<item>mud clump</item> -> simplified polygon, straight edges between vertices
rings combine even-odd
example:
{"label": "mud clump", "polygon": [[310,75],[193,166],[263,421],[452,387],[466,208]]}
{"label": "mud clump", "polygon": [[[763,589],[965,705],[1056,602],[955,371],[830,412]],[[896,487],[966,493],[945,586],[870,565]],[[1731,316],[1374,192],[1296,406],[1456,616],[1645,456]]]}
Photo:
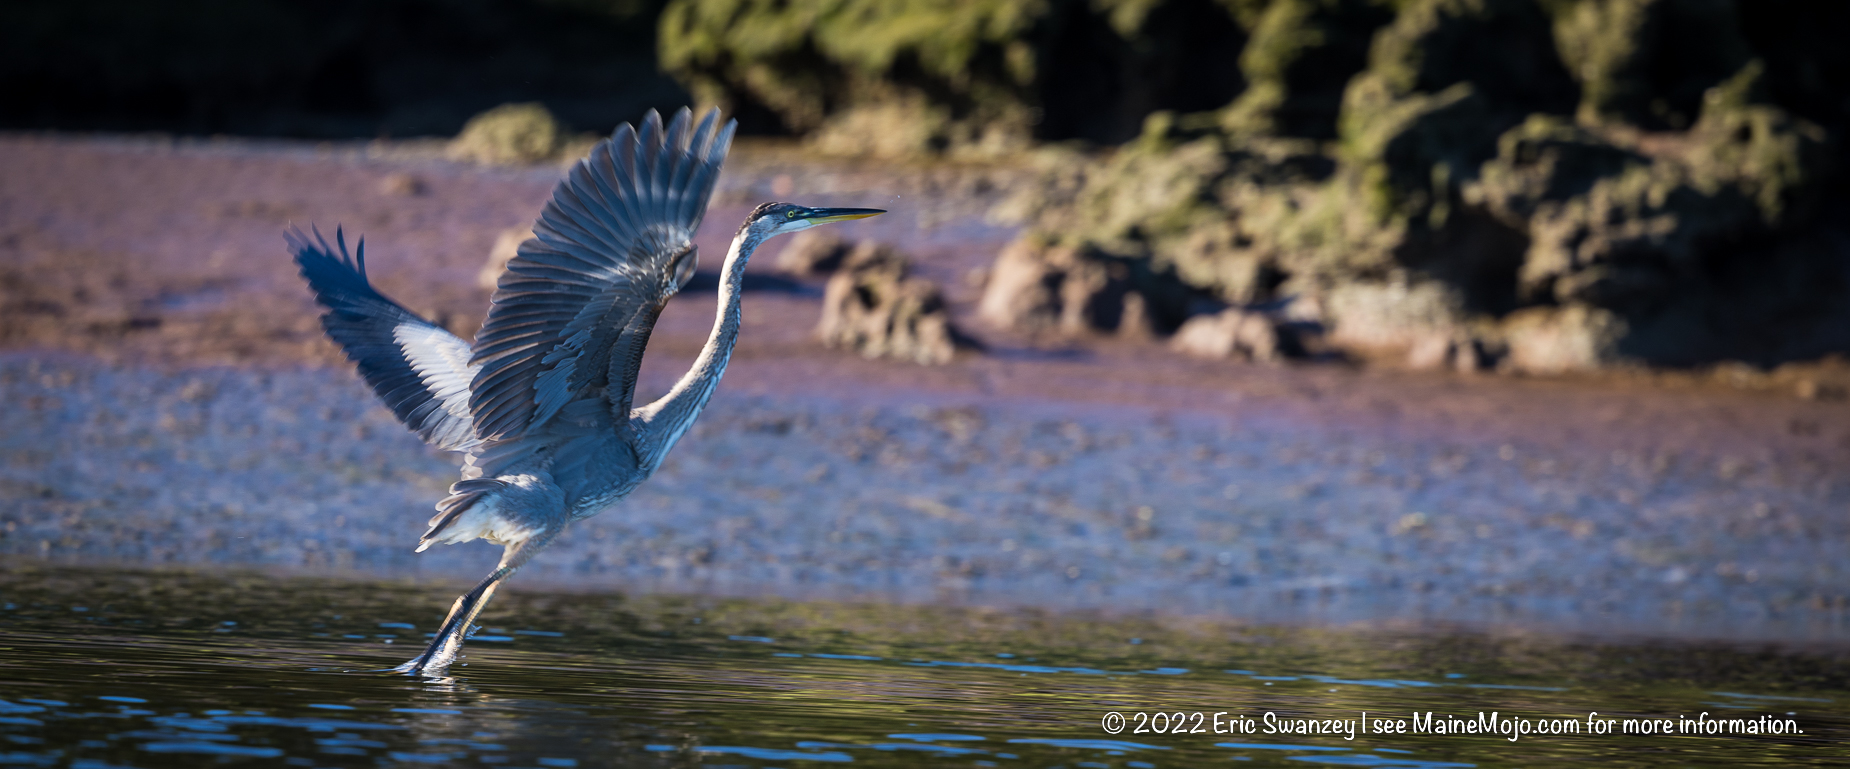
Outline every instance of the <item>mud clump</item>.
{"label": "mud clump", "polygon": [[531,164],[551,159],[561,150],[568,132],[544,105],[537,103],[510,103],[493,108],[470,119],[448,148],[448,154],[453,158],[485,164]]}
{"label": "mud clump", "polygon": [[1170,344],[1172,349],[1202,358],[1235,358],[1263,362],[1274,362],[1283,358],[1287,340],[1283,336],[1275,319],[1263,313],[1233,308],[1218,313],[1198,315],[1187,321],[1174,335]]}
{"label": "mud clump", "polygon": [[390,173],[381,178],[378,189],[381,194],[390,197],[421,197],[430,194],[429,185],[420,177],[405,173]]}
{"label": "mud clump", "polygon": [[817,334],[826,346],[852,350],[867,358],[889,358],[929,365],[949,363],[958,350],[975,346],[952,325],[940,287],[931,281],[910,274],[909,258],[889,245],[864,240],[849,253],[826,285],[822,315]]}
{"label": "mud clump", "polygon": [[520,244],[533,237],[531,227],[515,227],[504,229],[498,233],[485,263],[477,275],[477,286],[491,292],[497,288],[499,278],[506,270],[508,263],[517,256]]}
{"label": "mud clump", "polygon": [[1814,363],[1802,364],[1787,364],[1774,372],[1772,377],[1784,383],[1789,383],[1795,395],[1806,400],[1844,401],[1850,399],[1850,360],[1839,354],[1832,354]]}
{"label": "mud clump", "polygon": [[[1805,312],[1844,292],[1843,273],[1794,251],[1794,231],[1811,219],[1831,153],[1823,129],[1748,96],[1761,76],[1759,64],[1750,64],[1733,79],[1708,91],[1698,120],[1688,131],[1644,143],[1613,131],[1594,132],[1555,118],[1535,117],[1502,136],[1498,156],[1484,165],[1478,180],[1461,190],[1464,203],[1479,206],[1527,239],[1514,287],[1518,304],[1551,310],[1585,337],[1606,341],[1586,348],[1571,368],[1590,368],[1627,359],[1682,365],[1734,357],[1763,362],[1820,355],[1835,344],[1825,323],[1807,329]],[[1513,358],[1521,362],[1521,340],[1534,326],[1532,316],[1508,322]],[[1783,318],[1759,313],[1781,303],[1800,312]]]}
{"label": "mud clump", "polygon": [[1151,307],[1167,309],[1187,297],[1188,288],[1168,277],[1150,272],[1146,266],[1111,257],[1093,247],[1056,245],[1045,241],[1020,240],[1007,247],[992,268],[977,310],[979,317],[995,326],[1038,333],[1114,333],[1134,336],[1172,332],[1181,319],[1176,313],[1152,314]]}
{"label": "mud clump", "polygon": [[840,268],[852,249],[851,245],[833,230],[812,228],[793,235],[785,245],[775,261],[775,265],[779,271],[798,277],[806,277],[831,274]]}

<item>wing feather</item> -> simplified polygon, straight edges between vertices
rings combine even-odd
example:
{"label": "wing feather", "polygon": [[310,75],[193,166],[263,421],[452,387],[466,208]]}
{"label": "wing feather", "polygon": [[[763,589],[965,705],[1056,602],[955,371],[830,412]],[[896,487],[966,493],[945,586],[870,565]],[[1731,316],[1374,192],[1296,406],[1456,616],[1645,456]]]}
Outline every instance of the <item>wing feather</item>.
{"label": "wing feather", "polygon": [[703,216],[736,124],[730,120],[720,129],[717,110],[711,111],[694,127],[691,113],[683,108],[665,128],[659,115],[650,111],[637,128],[621,125],[609,140],[602,142],[561,181],[533,229],[535,237],[522,244],[500,281],[487,318],[474,343],[470,363],[478,368],[469,388],[468,407],[476,433],[489,442],[516,437],[544,427],[561,410],[601,389],[610,409],[626,423],[636,367],[661,304],[678,289],[677,270],[693,253],[691,238]]}
{"label": "wing feather", "polygon": [[608,389],[615,413],[627,413],[633,404],[634,390],[646,342],[665,305],[665,301],[642,309],[630,322],[618,344],[612,351],[608,366],[611,383]]}
{"label": "wing feather", "polygon": [[605,206],[614,230],[626,239],[635,240],[638,234],[629,224],[638,218],[631,204],[633,190],[626,194],[620,178],[621,173],[611,154],[606,146],[600,146],[593,153],[585,175]]}
{"label": "wing feather", "polygon": [[446,450],[465,451],[478,445],[469,406],[469,387],[478,370],[470,365],[471,349],[466,342],[379,293],[365,276],[363,241],[352,256],[347,252],[342,231],[337,230],[336,246],[331,246],[317,231],[312,238],[296,229],[284,234],[302,275],[324,309],[322,326],[356,365],[362,377],[399,420],[429,444]]}

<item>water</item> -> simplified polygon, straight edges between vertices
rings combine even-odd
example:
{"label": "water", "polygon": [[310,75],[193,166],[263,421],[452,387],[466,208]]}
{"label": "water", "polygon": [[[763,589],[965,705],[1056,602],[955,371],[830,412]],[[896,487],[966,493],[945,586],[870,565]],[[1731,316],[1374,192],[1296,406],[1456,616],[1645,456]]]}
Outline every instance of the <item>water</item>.
{"label": "water", "polygon": [[[1799,651],[1679,644],[1578,641],[1525,634],[1288,628],[1203,620],[1057,615],[1042,612],[701,598],[510,592],[499,597],[451,678],[426,681],[373,672],[411,657],[453,597],[442,587],[243,575],[62,570],[0,571],[0,765],[94,767],[477,765],[518,767],[667,766],[1045,766],[1134,768],[1219,765],[1423,767],[1524,766],[1557,759],[1604,766],[1825,765],[1843,761],[1850,732],[1850,691],[1842,649]],[[1391,725],[1431,711],[1437,724],[1495,712],[1504,719],[1644,718],[1717,717],[1794,724],[1803,734],[1740,736],[1541,734],[1265,734],[1262,718],[1356,720],[1362,711]],[[1255,733],[1213,733],[1215,712],[1224,725],[1250,716]],[[1177,721],[1156,713],[1180,713],[1190,733],[1133,732]],[[1115,736],[1101,724],[1113,711],[1129,718]]]}

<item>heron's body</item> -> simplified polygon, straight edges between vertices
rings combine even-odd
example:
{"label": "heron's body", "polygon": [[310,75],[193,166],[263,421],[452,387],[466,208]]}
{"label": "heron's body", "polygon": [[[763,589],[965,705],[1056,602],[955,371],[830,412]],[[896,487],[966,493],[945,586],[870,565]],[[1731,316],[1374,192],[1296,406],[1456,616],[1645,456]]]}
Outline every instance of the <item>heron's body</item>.
{"label": "heron's body", "polygon": [[322,323],[374,390],[405,424],[433,446],[466,454],[461,478],[442,502],[418,548],[483,539],[506,547],[498,569],[456,604],[427,651],[401,668],[410,672],[440,672],[455,659],[472,621],[497,586],[573,522],[597,514],[620,501],[651,475],[700,413],[718,385],[739,334],[743,271],[756,246],[773,236],[822,223],[875,215],[875,209],[812,209],[778,203],[760,205],[740,228],[722,264],[717,317],[712,333],[694,365],[663,398],[640,407],[631,403],[642,354],[661,308],[693,275],[698,255],[692,241],[731,141],[733,123],[718,129],[715,110],[694,127],[684,109],[666,129],[652,111],[639,132],[624,124],[563,180],[498,284],[487,318],[473,343],[467,343],[378,293],[365,278],[363,243],[353,257],[337,233],[338,252],[325,241],[291,234],[290,246],[318,301],[327,308]]}

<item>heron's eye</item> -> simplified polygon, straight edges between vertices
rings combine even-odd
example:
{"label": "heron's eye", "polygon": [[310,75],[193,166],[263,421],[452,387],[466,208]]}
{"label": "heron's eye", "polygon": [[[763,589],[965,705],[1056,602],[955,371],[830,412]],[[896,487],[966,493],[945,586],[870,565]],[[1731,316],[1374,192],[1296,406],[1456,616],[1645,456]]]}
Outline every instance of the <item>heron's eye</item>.
{"label": "heron's eye", "polygon": [[799,209],[792,208],[786,211],[786,219],[793,219],[797,218],[799,213]]}

